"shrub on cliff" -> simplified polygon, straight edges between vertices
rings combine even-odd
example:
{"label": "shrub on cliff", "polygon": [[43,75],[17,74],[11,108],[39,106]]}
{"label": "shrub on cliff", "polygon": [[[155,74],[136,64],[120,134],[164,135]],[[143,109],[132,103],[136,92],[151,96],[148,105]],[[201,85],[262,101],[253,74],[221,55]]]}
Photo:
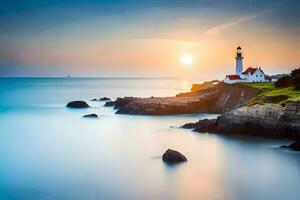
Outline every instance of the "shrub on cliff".
{"label": "shrub on cliff", "polygon": [[291,77],[289,76],[285,76],[279,79],[275,82],[275,87],[288,87],[289,86]]}
{"label": "shrub on cliff", "polygon": [[290,85],[294,86],[294,90],[300,90],[300,68],[298,68],[293,70],[292,69],[291,76],[289,83],[290,81]]}
{"label": "shrub on cliff", "polygon": [[293,76],[290,78],[290,84],[293,85],[298,85],[296,84],[300,83],[300,74]]}
{"label": "shrub on cliff", "polygon": [[300,68],[299,68],[292,70],[291,75],[293,77],[300,75]]}
{"label": "shrub on cliff", "polygon": [[286,87],[295,86],[293,87],[298,88],[297,86],[300,82],[300,68],[297,68],[291,71],[291,75],[290,76],[286,76],[282,77],[275,82],[275,87],[281,87],[279,88],[283,87]]}
{"label": "shrub on cliff", "polygon": [[297,83],[294,88],[294,90],[300,90],[300,83]]}

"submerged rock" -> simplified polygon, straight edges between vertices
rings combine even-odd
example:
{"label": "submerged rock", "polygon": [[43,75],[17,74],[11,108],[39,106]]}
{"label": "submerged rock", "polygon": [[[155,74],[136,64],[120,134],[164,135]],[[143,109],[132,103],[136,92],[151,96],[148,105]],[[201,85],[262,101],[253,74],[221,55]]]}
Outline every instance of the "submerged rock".
{"label": "submerged rock", "polygon": [[71,108],[86,108],[91,107],[84,101],[73,101],[69,102],[66,106],[66,107]]}
{"label": "submerged rock", "polygon": [[91,101],[99,101],[95,98],[93,99],[89,100]]}
{"label": "submerged rock", "polygon": [[83,116],[85,118],[98,118],[98,115],[96,114],[88,114]]}
{"label": "submerged rock", "polygon": [[103,97],[98,100],[100,101],[111,101],[111,99],[107,97]]}
{"label": "submerged rock", "polygon": [[164,162],[171,164],[173,164],[187,161],[186,157],[179,152],[171,149],[169,149],[164,153],[162,158]]}

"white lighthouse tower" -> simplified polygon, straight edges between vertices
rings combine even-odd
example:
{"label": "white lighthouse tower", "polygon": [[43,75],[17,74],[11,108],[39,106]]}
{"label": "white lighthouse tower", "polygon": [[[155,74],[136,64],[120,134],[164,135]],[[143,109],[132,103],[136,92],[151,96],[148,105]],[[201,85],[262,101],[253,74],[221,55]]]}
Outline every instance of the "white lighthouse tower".
{"label": "white lighthouse tower", "polygon": [[244,58],[242,54],[242,49],[239,45],[237,48],[236,58],[235,56],[236,62],[236,75],[237,75],[241,76],[243,72],[243,58]]}

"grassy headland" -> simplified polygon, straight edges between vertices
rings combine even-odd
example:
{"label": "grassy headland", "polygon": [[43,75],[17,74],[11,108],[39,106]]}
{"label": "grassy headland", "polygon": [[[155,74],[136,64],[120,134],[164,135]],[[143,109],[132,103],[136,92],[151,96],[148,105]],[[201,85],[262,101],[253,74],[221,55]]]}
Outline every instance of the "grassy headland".
{"label": "grassy headland", "polygon": [[283,98],[284,100],[277,102],[273,102],[276,104],[280,104],[289,101],[293,101],[300,100],[300,90],[295,90],[294,87],[287,87],[281,88],[275,87],[275,86],[274,82],[265,82],[261,83],[239,83],[245,85],[252,87],[261,89],[261,94],[256,97],[250,100],[247,104],[248,105],[258,104],[262,104],[266,102],[264,100],[269,97],[274,97],[274,98],[282,96],[281,97],[287,96],[286,97],[286,99]]}

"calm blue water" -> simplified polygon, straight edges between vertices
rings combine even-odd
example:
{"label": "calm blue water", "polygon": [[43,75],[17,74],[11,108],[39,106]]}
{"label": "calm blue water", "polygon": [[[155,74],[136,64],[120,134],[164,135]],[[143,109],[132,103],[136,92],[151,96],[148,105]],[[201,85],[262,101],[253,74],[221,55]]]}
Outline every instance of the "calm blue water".
{"label": "calm blue water", "polygon": [[[0,83],[0,200],[22,200],[49,199],[53,200],[102,199],[191,199],[222,200],[265,200],[300,199],[300,154],[280,150],[275,147],[286,142],[259,140],[248,140],[208,134],[199,134],[169,126],[177,126],[203,118],[211,118],[217,116],[204,114],[165,116],[161,117],[116,115],[111,108],[105,108],[101,102],[87,102],[94,107],[83,110],[65,109],[65,104],[71,100],[88,100],[105,96],[113,98],[121,96],[167,96],[188,90],[193,82],[179,79],[132,79],[44,78],[1,78]],[[177,149],[187,156],[189,162],[173,167],[167,166],[161,160],[161,155],[168,148]],[[95,113],[101,115],[99,119],[83,119],[81,115]]]}

